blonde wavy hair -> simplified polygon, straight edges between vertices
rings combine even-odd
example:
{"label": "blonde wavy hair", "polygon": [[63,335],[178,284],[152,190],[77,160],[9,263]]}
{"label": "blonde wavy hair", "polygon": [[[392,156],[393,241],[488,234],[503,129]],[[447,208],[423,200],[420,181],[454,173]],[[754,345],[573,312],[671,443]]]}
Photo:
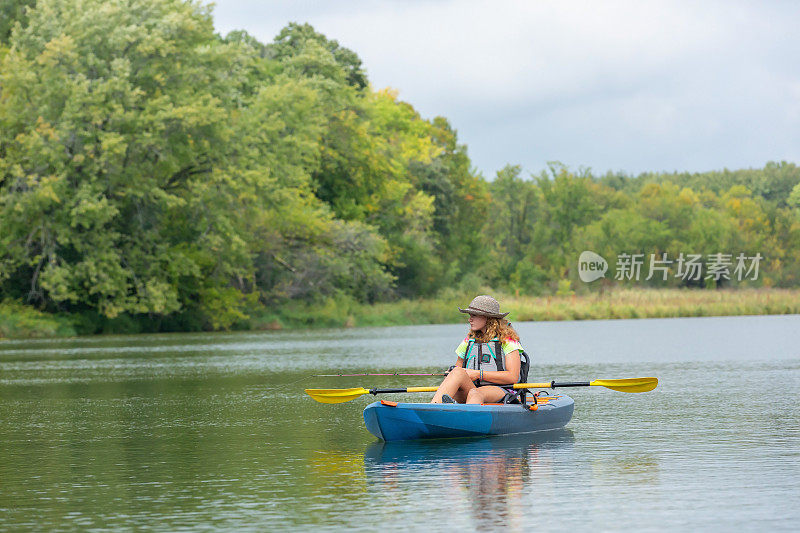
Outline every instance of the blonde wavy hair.
{"label": "blonde wavy hair", "polygon": [[507,320],[493,317],[487,317],[487,322],[483,329],[477,332],[470,330],[467,337],[474,339],[478,342],[483,343],[496,338],[502,340],[510,338],[515,341],[519,341],[519,336]]}

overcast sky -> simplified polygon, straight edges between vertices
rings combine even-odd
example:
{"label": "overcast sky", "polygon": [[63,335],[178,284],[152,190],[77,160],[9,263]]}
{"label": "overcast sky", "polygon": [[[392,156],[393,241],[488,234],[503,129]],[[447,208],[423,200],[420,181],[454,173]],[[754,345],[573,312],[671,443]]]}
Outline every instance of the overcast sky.
{"label": "overcast sky", "polygon": [[506,164],[521,164],[526,171],[537,173],[555,159],[575,168],[590,167],[593,172],[696,171],[758,167],[771,160],[800,161],[800,4],[793,2],[570,1],[380,0],[285,0],[216,0],[215,25],[220,33],[243,28],[263,42],[269,42],[289,21],[306,22],[359,55],[374,88],[393,87],[425,117],[446,116],[467,146],[473,163],[489,179]]}

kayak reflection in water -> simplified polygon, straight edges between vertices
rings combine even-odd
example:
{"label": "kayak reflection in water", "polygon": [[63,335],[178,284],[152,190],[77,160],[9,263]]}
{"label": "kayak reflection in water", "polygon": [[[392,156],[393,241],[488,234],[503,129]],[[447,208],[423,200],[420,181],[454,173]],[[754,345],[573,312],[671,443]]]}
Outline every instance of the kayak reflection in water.
{"label": "kayak reflection in water", "polygon": [[[420,513],[436,512],[443,507],[453,509],[468,507],[471,511],[469,518],[461,517],[451,519],[449,530],[464,529],[486,531],[511,530],[524,530],[524,517],[529,514],[532,502],[531,494],[536,492],[532,484],[553,479],[556,456],[568,462],[572,460],[574,437],[570,430],[557,429],[552,431],[477,439],[424,440],[391,442],[377,441],[367,446],[364,453],[365,473],[370,493],[384,494],[393,505],[407,505],[411,500]],[[408,500],[408,486],[416,487],[414,499]]]}
{"label": "kayak reflection in water", "polygon": [[521,530],[521,518],[524,514],[522,498],[525,486],[530,479],[531,463],[537,462],[537,448],[533,447],[523,451],[528,452],[517,456],[496,455],[487,457],[477,468],[459,464],[461,482],[468,492],[476,529],[489,531],[496,530],[501,523],[503,528]]}
{"label": "kayak reflection in water", "polygon": [[475,404],[488,403],[515,400],[516,395],[511,388],[502,388],[518,383],[527,378],[527,356],[521,346],[518,335],[505,318],[508,313],[501,313],[498,301],[490,296],[483,295],[475,297],[466,309],[459,308],[460,312],[468,314],[470,329],[467,336],[456,349],[457,362],[445,378],[434,395],[431,403],[449,403],[453,402]]}

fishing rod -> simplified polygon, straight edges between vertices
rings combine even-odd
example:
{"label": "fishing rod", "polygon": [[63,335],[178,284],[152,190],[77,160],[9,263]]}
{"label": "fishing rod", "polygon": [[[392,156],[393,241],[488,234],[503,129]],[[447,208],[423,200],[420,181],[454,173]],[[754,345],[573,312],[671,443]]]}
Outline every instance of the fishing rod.
{"label": "fishing rod", "polygon": [[329,374],[313,375],[313,377],[340,377],[373,376],[413,376],[417,377],[422,376],[446,376],[448,373],[401,373],[396,372],[392,373],[363,373],[341,374]]}

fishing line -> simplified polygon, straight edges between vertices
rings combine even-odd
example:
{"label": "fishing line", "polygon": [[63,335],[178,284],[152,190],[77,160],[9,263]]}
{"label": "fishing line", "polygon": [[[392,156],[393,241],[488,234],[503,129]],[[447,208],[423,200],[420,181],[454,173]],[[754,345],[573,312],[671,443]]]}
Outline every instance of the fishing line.
{"label": "fishing line", "polygon": [[343,374],[330,374],[308,375],[294,381],[280,384],[262,389],[264,391],[268,391],[293,385],[304,381],[314,377],[352,377],[375,376],[413,376],[417,377],[422,376],[444,376],[448,374],[444,373],[400,373],[397,372],[393,373],[365,373]]}
{"label": "fishing line", "polygon": [[413,376],[417,377],[424,376],[444,376],[448,374],[444,373],[403,373],[395,372],[393,373],[363,373],[341,374],[331,374],[313,375],[312,377],[357,377],[370,376]]}

